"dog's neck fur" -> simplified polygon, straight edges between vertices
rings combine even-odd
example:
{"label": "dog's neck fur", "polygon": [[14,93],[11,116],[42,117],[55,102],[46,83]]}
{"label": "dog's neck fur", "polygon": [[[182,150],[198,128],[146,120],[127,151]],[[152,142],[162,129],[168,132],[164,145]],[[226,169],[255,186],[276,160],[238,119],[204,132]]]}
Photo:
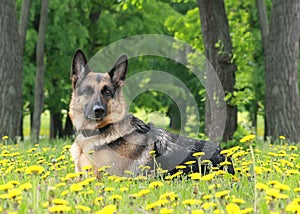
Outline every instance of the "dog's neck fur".
{"label": "dog's neck fur", "polygon": [[144,133],[148,132],[151,128],[150,124],[146,124],[131,114],[127,114],[122,120],[118,122],[113,124],[109,124],[101,128],[93,129],[83,129],[79,131],[78,130],[78,134],[82,134],[85,137],[90,137],[97,136],[106,137],[107,135],[111,135],[112,131],[113,132],[117,134],[114,136],[118,136],[122,137],[133,132],[134,131],[136,131],[140,133]]}

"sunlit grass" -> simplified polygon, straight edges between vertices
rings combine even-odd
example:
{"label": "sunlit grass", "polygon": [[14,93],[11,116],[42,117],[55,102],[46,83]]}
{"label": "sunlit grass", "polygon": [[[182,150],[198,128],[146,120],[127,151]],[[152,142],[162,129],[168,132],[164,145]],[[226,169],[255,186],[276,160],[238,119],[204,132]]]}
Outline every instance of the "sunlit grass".
{"label": "sunlit grass", "polygon": [[[281,145],[271,145],[265,142],[257,142],[250,136],[245,138],[239,146],[229,149],[223,153],[232,158],[236,172],[235,176],[213,168],[208,175],[202,176],[196,173],[191,174],[188,179],[178,174],[168,179],[155,178],[143,175],[135,176],[127,171],[124,177],[110,175],[106,172],[105,168],[101,169],[101,179],[97,179],[88,170],[82,173],[74,174],[74,166],[69,154],[70,142],[60,140],[49,142],[44,141],[37,145],[32,145],[28,142],[15,145],[9,145],[9,139],[0,139],[0,212],[9,213],[15,212],[24,213],[117,213],[251,213],[255,211],[259,213],[300,213],[300,170],[299,147],[285,144],[283,138],[278,141]],[[251,143],[254,157],[248,148]],[[145,167],[144,172],[150,169]]]}

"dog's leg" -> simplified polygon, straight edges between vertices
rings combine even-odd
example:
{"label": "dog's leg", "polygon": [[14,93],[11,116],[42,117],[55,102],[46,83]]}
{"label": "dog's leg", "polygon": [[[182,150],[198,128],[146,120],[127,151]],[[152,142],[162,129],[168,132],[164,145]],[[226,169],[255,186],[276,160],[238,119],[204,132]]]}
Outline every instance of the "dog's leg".
{"label": "dog's leg", "polygon": [[74,142],[70,149],[71,156],[75,164],[75,171],[76,173],[81,171],[81,168],[79,164],[80,157],[82,154],[82,149],[80,147],[78,143]]}

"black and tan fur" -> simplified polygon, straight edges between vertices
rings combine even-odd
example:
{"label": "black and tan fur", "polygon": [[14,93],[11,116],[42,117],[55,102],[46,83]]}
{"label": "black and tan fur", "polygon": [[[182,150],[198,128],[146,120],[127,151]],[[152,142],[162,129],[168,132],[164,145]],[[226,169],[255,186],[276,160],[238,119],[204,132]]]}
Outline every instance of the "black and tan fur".
{"label": "black and tan fur", "polygon": [[[154,166],[153,159],[148,152],[155,150],[155,160],[160,167],[166,170],[171,174],[177,171],[176,166],[185,163],[186,161],[195,159],[192,154],[199,151],[205,151],[206,155],[202,159],[210,159],[213,165],[216,166],[225,160],[224,156],[220,154],[220,148],[212,143],[208,141],[197,140],[179,136],[145,123],[127,112],[127,108],[122,91],[122,87],[125,83],[128,64],[127,56],[121,56],[107,73],[95,73],[88,67],[86,58],[81,50],[77,50],[73,58],[71,76],[73,91],[70,106],[70,116],[78,134],[74,143],[71,148],[71,153],[75,163],[75,171],[82,171],[83,166],[92,165],[96,175],[99,168],[103,166],[111,166],[108,172],[118,175],[122,175],[126,169],[137,175],[139,172],[139,166],[144,165]],[[198,171],[198,165],[194,164],[192,168],[193,171]],[[234,172],[233,167],[229,166],[228,171],[233,174]],[[186,167],[185,172],[189,172],[190,167]]]}

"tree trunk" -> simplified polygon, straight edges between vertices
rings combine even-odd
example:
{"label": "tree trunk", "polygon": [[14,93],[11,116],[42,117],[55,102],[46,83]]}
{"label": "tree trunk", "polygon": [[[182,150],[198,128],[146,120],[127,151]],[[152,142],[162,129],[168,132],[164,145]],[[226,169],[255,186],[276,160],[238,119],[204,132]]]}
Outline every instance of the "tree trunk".
{"label": "tree trunk", "polygon": [[[26,35],[28,27],[29,19],[29,14],[31,4],[31,0],[23,0],[22,8],[21,13],[19,24],[19,28],[20,44],[21,55],[23,56],[24,54],[25,47]],[[24,139],[23,130],[23,113],[21,117],[22,117],[20,127],[20,132],[22,140]],[[23,68],[23,63],[22,66]]]}
{"label": "tree trunk", "polygon": [[53,112],[50,111],[50,139],[61,138],[63,136],[62,119],[62,115],[61,113]]}
{"label": "tree trunk", "polygon": [[[206,56],[216,72],[219,78],[225,92],[225,93],[233,93],[234,90],[236,65],[232,60],[233,55],[232,52],[232,45],[229,31],[229,27],[227,17],[223,0],[215,0],[211,1],[203,0],[198,0],[199,11],[200,13],[201,26],[206,52]],[[225,129],[223,135],[223,140],[228,141],[233,135],[237,127],[237,107],[229,104],[229,101],[226,105],[226,121]],[[206,99],[205,122],[205,131],[208,136],[213,135],[217,133],[208,134],[212,130],[216,130],[212,132],[222,131],[215,127],[211,127],[212,121],[210,120],[216,120],[219,118],[213,118],[215,109],[211,110],[210,102],[218,102],[211,100]],[[212,87],[213,83],[210,79],[210,69],[208,69],[206,83],[206,87]],[[209,91],[213,94],[208,94],[207,97],[213,98],[214,89]]]}
{"label": "tree trunk", "polygon": [[21,13],[19,24],[19,29],[20,41],[20,45],[22,53],[23,55],[25,47],[26,35],[28,27],[29,17],[29,13],[31,4],[31,0],[23,0],[22,8]]}
{"label": "tree trunk", "polygon": [[300,107],[299,100],[298,77],[299,44],[300,18],[300,0],[274,0],[271,13],[270,26],[270,31],[268,37],[268,42],[266,47],[265,60],[265,67],[266,71],[265,76],[266,91],[265,98],[265,104],[267,128],[267,134],[275,139],[282,134],[291,141],[296,142],[300,142]]}
{"label": "tree trunk", "polygon": [[262,44],[264,52],[265,52],[268,39],[269,29],[267,13],[266,4],[265,5],[265,0],[256,0],[256,4],[258,12],[258,17],[261,34],[262,40]]}
{"label": "tree trunk", "polygon": [[23,60],[20,48],[16,10],[15,5],[15,1],[7,0],[2,0],[0,3],[0,87],[0,94],[1,98],[0,111],[0,137],[5,135],[13,139],[17,136],[20,136],[20,129],[22,109],[22,64]]}
{"label": "tree trunk", "polygon": [[43,0],[42,3],[41,9],[41,13],[39,27],[38,38],[36,54],[36,60],[37,64],[36,65],[35,90],[35,95],[33,120],[31,137],[34,143],[38,143],[40,131],[41,115],[43,108],[44,96],[43,92],[45,67],[44,62],[44,49],[45,37],[48,15],[48,0]]}
{"label": "tree trunk", "polygon": [[72,137],[70,136],[74,135],[74,130],[72,122],[69,116],[68,114],[65,122],[65,125],[63,135],[65,137]]}

